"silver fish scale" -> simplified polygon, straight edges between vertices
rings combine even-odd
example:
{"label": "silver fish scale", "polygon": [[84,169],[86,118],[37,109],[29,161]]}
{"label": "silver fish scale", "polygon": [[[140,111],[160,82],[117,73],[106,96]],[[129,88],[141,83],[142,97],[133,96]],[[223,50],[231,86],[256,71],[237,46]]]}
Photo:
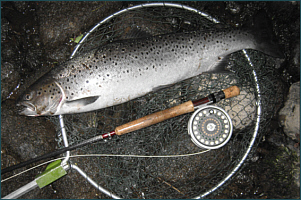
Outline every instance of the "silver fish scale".
{"label": "silver fish scale", "polygon": [[58,69],[53,71],[52,75],[62,87],[66,96],[66,101],[71,101],[88,97],[99,96],[101,100],[97,103],[98,109],[109,106],[115,105],[146,94],[161,86],[169,85],[194,76],[211,69],[219,62],[220,57],[243,48],[254,48],[254,43],[250,41],[250,35],[239,31],[235,32],[232,30],[228,32],[196,32],[162,35],[149,38],[144,38],[133,40],[128,40],[111,43],[97,50],[79,56],[67,62]]}

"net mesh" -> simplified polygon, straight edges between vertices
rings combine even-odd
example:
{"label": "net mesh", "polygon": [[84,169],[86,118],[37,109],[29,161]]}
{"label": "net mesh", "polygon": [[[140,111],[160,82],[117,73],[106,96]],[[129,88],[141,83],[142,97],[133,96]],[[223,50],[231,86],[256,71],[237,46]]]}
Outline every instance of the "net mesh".
{"label": "net mesh", "polygon": [[[163,110],[185,102],[189,100],[195,100],[234,85],[240,88],[241,94],[234,98],[223,100],[215,105],[226,110],[233,122],[233,135],[227,144],[221,148],[204,152],[199,154],[187,155],[204,151],[193,144],[187,131],[188,121],[192,113],[179,116],[149,127],[127,134],[110,138],[72,151],[72,155],[77,154],[109,154],[96,157],[71,158],[71,162],[75,163],[100,185],[123,198],[191,198],[211,190],[216,185],[231,173],[234,168],[240,163],[249,146],[255,130],[255,121],[258,116],[256,103],[258,96],[252,68],[241,51],[230,55],[228,67],[234,72],[227,74],[203,74],[178,83],[172,86],[136,99],[126,103],[92,112],[64,116],[64,121],[70,146],[97,135],[112,131],[118,126],[155,112]],[[112,18],[94,29],[84,43],[78,48],[77,54],[84,52],[113,40],[127,38],[127,32],[131,32],[134,27],[153,35],[171,32],[186,31],[209,28],[215,25],[213,21],[195,12],[179,8],[174,8],[166,7],[143,7],[139,9],[130,10]],[[279,89],[280,85],[275,77],[275,61],[258,52],[249,50],[248,53],[254,65],[261,92],[262,111],[259,132],[259,137],[263,135],[265,130],[274,114],[276,105],[283,99]],[[63,144],[58,117],[49,117],[57,125],[58,139],[58,148],[63,148]],[[149,157],[138,157],[132,155],[141,155]],[[259,141],[256,140],[253,150]]]}

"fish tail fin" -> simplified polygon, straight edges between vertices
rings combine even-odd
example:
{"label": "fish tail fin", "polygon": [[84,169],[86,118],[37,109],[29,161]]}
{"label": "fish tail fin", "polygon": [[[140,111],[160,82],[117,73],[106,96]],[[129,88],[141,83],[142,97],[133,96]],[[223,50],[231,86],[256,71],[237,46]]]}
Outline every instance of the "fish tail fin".
{"label": "fish tail fin", "polygon": [[273,31],[271,20],[269,20],[269,18],[266,12],[262,10],[260,10],[256,15],[254,19],[254,25],[251,30],[255,38],[256,42],[256,49],[264,53],[277,58],[284,58],[284,54],[283,53],[280,49],[281,49],[279,44],[278,43],[275,35]]}

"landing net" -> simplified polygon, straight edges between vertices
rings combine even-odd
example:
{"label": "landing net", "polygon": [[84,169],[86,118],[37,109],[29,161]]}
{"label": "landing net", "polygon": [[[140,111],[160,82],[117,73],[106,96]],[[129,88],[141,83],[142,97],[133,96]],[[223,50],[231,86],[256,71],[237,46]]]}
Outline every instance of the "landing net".
{"label": "landing net", "polygon": [[[188,198],[201,197],[212,198],[233,178],[237,171],[241,169],[244,162],[249,159],[248,155],[256,149],[257,145],[270,123],[271,119],[275,114],[275,107],[284,99],[278,88],[282,86],[275,78],[275,60],[258,52],[249,50],[235,53],[230,56],[228,67],[234,72],[229,74],[204,74],[178,83],[173,86],[120,105],[82,114],[65,115],[64,119],[69,145],[73,145],[97,135],[112,131],[118,126],[149,114],[175,106],[190,100],[195,100],[234,85],[238,86],[241,91],[240,95],[231,99],[223,100],[215,105],[224,109],[232,119],[234,131],[230,140],[226,145],[219,149],[198,153],[206,150],[200,148],[193,144],[187,130],[187,124],[192,113],[176,117],[158,124],[121,136],[115,136],[107,140],[72,151],[70,155],[79,154],[110,154],[97,157],[89,157],[71,158],[70,161],[85,171],[87,175],[103,187],[123,198]],[[181,32],[215,27],[219,21],[193,8],[172,4],[155,3],[157,4],[145,4],[126,9],[114,14],[103,20],[89,31],[76,48],[71,57],[112,41],[132,37],[136,31],[154,35],[175,32]],[[58,139],[58,149],[64,146],[61,135],[58,117],[49,118],[57,125]]]}

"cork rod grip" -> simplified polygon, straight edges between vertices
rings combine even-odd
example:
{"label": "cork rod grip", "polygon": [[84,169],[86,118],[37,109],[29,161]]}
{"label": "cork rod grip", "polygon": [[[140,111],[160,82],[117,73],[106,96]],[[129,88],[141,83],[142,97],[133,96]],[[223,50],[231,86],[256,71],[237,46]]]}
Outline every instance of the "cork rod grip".
{"label": "cork rod grip", "polygon": [[174,107],[161,111],[151,114],[133,121],[119,126],[115,129],[116,135],[120,135],[124,134],[140,129],[144,128],[149,126],[163,121],[180,115],[194,111],[194,107],[192,101],[189,101]]}
{"label": "cork rod grip", "polygon": [[229,98],[234,97],[240,94],[240,89],[236,86],[232,86],[224,90],[223,91],[225,95],[225,99]]}

